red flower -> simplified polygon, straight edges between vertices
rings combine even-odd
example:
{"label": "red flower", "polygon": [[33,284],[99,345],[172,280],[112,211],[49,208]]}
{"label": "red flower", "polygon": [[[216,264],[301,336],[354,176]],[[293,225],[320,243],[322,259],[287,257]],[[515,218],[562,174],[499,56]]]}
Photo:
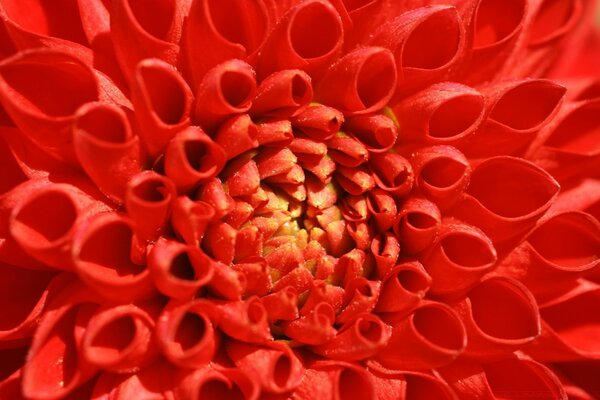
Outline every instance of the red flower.
{"label": "red flower", "polygon": [[599,34],[593,24],[594,0],[284,0],[73,0],[58,2],[0,0],[0,399],[367,399],[600,398],[595,380],[600,363],[600,128]]}

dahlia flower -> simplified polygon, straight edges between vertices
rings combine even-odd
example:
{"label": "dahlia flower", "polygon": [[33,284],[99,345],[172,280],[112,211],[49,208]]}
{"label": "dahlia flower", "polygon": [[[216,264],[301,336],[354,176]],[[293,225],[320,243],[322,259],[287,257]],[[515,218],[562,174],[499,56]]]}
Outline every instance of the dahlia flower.
{"label": "dahlia flower", "polygon": [[600,399],[600,223],[600,35],[595,24],[595,0],[0,0],[0,399],[381,399]]}

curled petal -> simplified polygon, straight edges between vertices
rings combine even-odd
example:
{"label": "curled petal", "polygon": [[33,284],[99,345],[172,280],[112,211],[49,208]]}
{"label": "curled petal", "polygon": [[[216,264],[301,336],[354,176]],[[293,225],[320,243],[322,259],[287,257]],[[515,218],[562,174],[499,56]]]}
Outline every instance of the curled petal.
{"label": "curled petal", "polygon": [[391,323],[393,327],[392,335],[388,345],[374,358],[385,367],[395,369],[420,369],[435,368],[449,363],[462,353],[467,343],[467,338],[464,326],[456,312],[443,303],[431,302],[426,302],[421,305],[409,316],[395,323]]}
{"label": "curled petal", "polygon": [[144,171],[135,175],[129,181],[125,193],[125,206],[128,214],[134,222],[137,236],[142,240],[155,240],[164,230],[167,221],[170,216],[176,196],[176,190],[175,186],[171,180],[152,171]]}
{"label": "curled petal", "polygon": [[332,137],[339,131],[341,126],[344,121],[344,116],[340,111],[332,107],[317,104],[313,104],[291,119],[294,127],[315,140],[326,140]]}
{"label": "curled petal", "polygon": [[475,132],[484,120],[484,96],[478,91],[470,87],[455,82],[441,82],[433,85],[408,98],[404,99],[393,109],[402,127],[403,136],[416,141],[425,141],[432,144],[448,144],[455,145],[461,143]]}
{"label": "curled petal", "polygon": [[344,324],[333,339],[326,343],[318,346],[312,346],[310,350],[329,359],[347,361],[354,361],[368,358],[376,354],[386,346],[391,336],[392,328],[381,321],[377,316],[370,314],[364,314],[357,317],[354,321]]}
{"label": "curled petal", "polygon": [[396,124],[388,117],[382,114],[376,114],[372,115],[361,115],[351,118],[344,123],[344,130],[350,135],[357,139],[366,147],[369,152],[376,153],[383,153],[389,151],[394,145],[398,137],[398,130]]}
{"label": "curled petal", "polygon": [[176,66],[179,50],[178,44],[181,37],[181,30],[184,18],[187,11],[185,5],[172,0],[163,0],[155,2],[150,5],[138,0],[118,0],[112,3],[110,22],[111,33],[115,43],[115,52],[122,70],[127,78],[131,78],[139,61],[148,58],[157,58]]}
{"label": "curled petal", "polygon": [[122,373],[136,371],[150,362],[157,356],[154,346],[153,337],[155,315],[146,311],[141,307],[130,304],[124,305],[102,307],[96,311],[87,324],[81,343],[81,356],[89,363],[105,370]]}
{"label": "curled petal", "polygon": [[[462,74],[470,84],[474,84],[489,80],[498,75],[502,75],[503,69],[509,69],[514,70],[514,65],[508,61],[517,56],[515,44],[524,28],[529,2],[522,0],[512,0],[500,2],[492,0],[477,0],[474,6],[465,17],[467,25],[468,45],[468,62],[464,64],[465,69]],[[506,73],[514,73],[512,70]]]}
{"label": "curled petal", "polygon": [[235,197],[251,195],[257,191],[260,185],[261,178],[259,169],[255,161],[246,157],[241,157],[228,163],[227,167],[223,173],[224,185],[227,185],[230,196]]}
{"label": "curled petal", "polygon": [[202,246],[208,255],[221,262],[228,265],[234,260],[235,255],[237,232],[235,229],[226,223],[222,222],[216,222],[209,225],[206,232],[205,240],[202,241]]}
{"label": "curled petal", "polygon": [[157,320],[156,337],[159,346],[162,352],[169,361],[178,366],[186,368],[200,368],[208,364],[213,358],[219,342],[219,335],[216,330],[218,322],[218,314],[214,304],[206,300],[196,299],[185,302],[173,300],[165,307]]}
{"label": "curled petal", "polygon": [[[442,226],[440,233],[432,247],[423,257],[421,261],[432,278],[431,292],[437,294],[444,294],[458,292],[474,285],[482,276],[493,268],[497,260],[496,250],[489,238],[477,228],[471,226],[450,224]],[[465,252],[464,248],[469,248],[470,252]]]}
{"label": "curled petal", "polygon": [[[197,199],[211,206],[214,211],[214,215],[216,219],[220,218],[232,211],[235,205],[235,202],[229,194],[225,192],[221,181],[217,178],[213,178],[204,184],[200,193]],[[200,215],[207,215],[207,219],[213,218],[211,214],[203,205]]]}
{"label": "curled petal", "polygon": [[301,69],[307,72],[313,78],[320,76],[323,72],[339,55],[341,51],[343,35],[342,21],[336,9],[328,2],[324,0],[306,0],[289,9],[269,35],[260,53],[257,68],[259,76],[262,80],[271,73],[285,69]]}
{"label": "curled petal", "polygon": [[243,372],[236,368],[223,368],[205,367],[200,369],[180,371],[184,376],[179,379],[179,384],[174,391],[178,398],[194,400],[215,399],[258,400],[260,393],[260,384]]}
{"label": "curled petal", "polygon": [[190,127],[177,133],[173,139],[169,142],[165,156],[165,170],[166,176],[170,178],[181,192],[185,192],[190,190],[200,183],[205,182],[214,177],[220,172],[226,161],[226,155],[222,147],[217,144],[210,138],[198,127]]}
{"label": "curled petal", "polygon": [[303,71],[290,69],[275,72],[264,79],[258,87],[255,97],[252,102],[251,114],[256,117],[265,117],[286,118],[300,114],[308,105],[312,99],[313,95],[313,91],[310,76]]}
{"label": "curled petal", "polygon": [[456,400],[457,396],[447,382],[437,374],[431,375],[427,373],[412,371],[399,371],[389,370],[374,362],[369,361],[368,366],[374,382],[374,386],[379,400],[394,400],[400,398],[411,400],[425,399]]}
{"label": "curled petal", "polygon": [[282,330],[285,335],[294,340],[301,343],[313,345],[317,345],[325,343],[333,338],[336,333],[333,323],[335,318],[332,306],[328,303],[322,302],[315,307],[310,313],[292,321],[281,323]]}
{"label": "curled petal", "polygon": [[155,159],[163,153],[170,139],[177,133],[190,125],[190,116],[192,105],[193,95],[187,84],[174,67],[158,59],[145,59],[138,64],[133,75],[131,97],[136,113],[136,117],[140,127],[139,131],[142,143],[149,156]]}
{"label": "curled petal", "polygon": [[249,111],[257,89],[255,72],[250,65],[241,60],[233,59],[222,63],[209,70],[203,78],[196,91],[196,104],[193,117],[193,121],[201,126],[208,132],[213,132],[227,119],[235,115],[245,113]]}
{"label": "curled petal", "polygon": [[393,55],[389,50],[378,47],[361,47],[344,56],[330,68],[317,87],[316,98],[320,101],[336,108],[346,115],[358,115],[371,113],[382,109],[390,100],[395,90],[396,84],[396,67]]}
{"label": "curled petal", "polygon": [[443,210],[450,208],[460,199],[469,182],[471,170],[470,164],[464,155],[456,149],[450,146],[436,146],[428,148],[423,148],[414,153],[411,160],[415,173],[417,186],[422,194],[436,203],[439,208]]}
{"label": "curled petal", "polygon": [[396,196],[404,196],[412,189],[415,177],[411,164],[403,157],[395,153],[386,153],[382,154],[372,154],[370,160],[370,166],[373,171],[375,181],[378,187],[385,191],[387,191]]}
{"label": "curled petal", "polygon": [[518,281],[503,277],[492,277],[483,281],[469,291],[465,299],[454,306],[463,319],[469,339],[465,354],[471,357],[476,357],[486,359],[507,355],[533,341],[540,333],[540,316],[536,301],[526,287]]}
{"label": "curled petal", "polygon": [[313,286],[310,290],[307,298],[302,307],[301,312],[302,315],[307,315],[321,303],[324,302],[329,303],[332,307],[335,313],[337,313],[341,310],[344,300],[344,289],[338,286],[333,285],[321,280],[313,280]]}
{"label": "curled petal", "polygon": [[197,87],[207,71],[219,64],[231,59],[238,59],[245,60],[249,57],[253,57],[263,42],[269,29],[269,21],[263,0],[248,3],[243,0],[195,0],[192,4],[184,31],[182,44],[184,64],[184,71],[193,88]]}
{"label": "curled petal", "polygon": [[0,64],[0,101],[17,126],[34,142],[50,153],[64,159],[73,160],[73,153],[71,143],[71,128],[76,110],[82,105],[99,99],[99,87],[95,76],[91,69],[77,58],[62,53],[39,49],[19,53],[14,56],[4,60]]}
{"label": "curled petal", "polygon": [[87,174],[101,191],[115,202],[122,203],[129,180],[141,170],[141,160],[139,139],[132,134],[129,122],[124,111],[116,106],[97,102],[99,103],[88,103],[78,109],[74,117],[73,136],[73,146],[79,163]]}
{"label": "curled petal", "polygon": [[549,80],[532,80],[527,80],[504,83],[487,89],[486,94],[488,106],[488,117],[471,139],[459,148],[470,158],[481,157],[488,157],[501,154],[512,154],[522,150],[533,141],[537,132],[550,121],[558,111],[566,92],[566,88]]}
{"label": "curled petal", "polygon": [[243,275],[234,270],[229,266],[219,262],[214,262],[213,271],[213,277],[209,284],[210,292],[220,298],[231,300],[239,301],[245,290],[246,283]]}
{"label": "curled petal", "polygon": [[539,224],[528,236],[525,242],[520,245],[503,261],[499,269],[502,273],[520,279],[534,293],[539,300],[546,299],[564,291],[574,284],[575,280],[594,270],[600,262],[600,224],[588,214],[572,211],[554,215]]}
{"label": "curled petal", "polygon": [[438,235],[441,225],[441,214],[439,209],[433,202],[421,197],[410,197],[401,205],[394,227],[394,232],[400,241],[403,251],[409,254],[416,254],[424,250],[430,246]]}
{"label": "curled petal", "polygon": [[288,286],[264,296],[260,299],[266,311],[270,321],[285,320],[294,320],[299,317],[298,308],[298,295],[296,289],[290,286]]}
{"label": "curled petal", "polygon": [[532,160],[547,171],[560,182],[564,182],[573,177],[578,177],[589,172],[588,165],[595,163],[599,159],[600,151],[598,144],[600,117],[600,101],[586,101],[582,103],[570,104],[563,109],[553,122],[540,132],[538,138],[545,142],[540,146],[534,141],[529,152]]}
{"label": "curled petal", "polygon": [[89,304],[79,305],[67,303],[46,312],[37,329],[28,354],[28,360],[25,364],[22,371],[22,392],[25,397],[34,398],[60,398],[75,390],[96,372],[97,368],[81,358],[75,334],[77,330],[83,330],[87,319],[96,306]]}
{"label": "curled petal", "polygon": [[376,400],[374,382],[370,374],[360,365],[342,361],[324,361],[314,363],[307,369],[302,383],[294,394],[294,398],[300,400],[306,400],[315,398],[324,399],[351,399],[355,398]]}
{"label": "curled petal", "polygon": [[600,290],[597,285],[585,282],[571,294],[541,308],[540,313],[542,321],[542,332],[540,337],[527,348],[527,352],[537,360],[570,361],[579,360],[583,358],[596,360],[600,358],[600,350],[596,333],[600,322],[598,318],[600,305]]}
{"label": "curled petal", "polygon": [[286,148],[276,149],[266,149],[260,152],[255,159],[261,179],[263,179],[287,172],[296,164],[297,159],[290,149]]}
{"label": "curled petal", "polygon": [[256,138],[259,144],[263,146],[269,146],[280,147],[290,143],[294,138],[294,134],[292,130],[292,125],[288,119],[287,119],[264,122],[257,125],[257,133]]}
{"label": "curled petal", "polygon": [[32,336],[45,307],[50,293],[60,287],[61,279],[52,272],[37,271],[18,267],[2,263],[0,267],[0,306],[3,310],[3,317],[0,326],[0,343],[7,341]]}
{"label": "curled petal", "polygon": [[548,209],[558,194],[559,185],[550,175],[540,168],[525,160],[504,156],[487,159],[473,169],[471,180],[464,197],[456,206],[454,214],[465,221],[473,224],[482,229],[495,243],[522,237]]}
{"label": "curled petal", "polygon": [[197,247],[188,246],[176,241],[160,238],[154,245],[148,256],[147,265],[155,285],[160,292],[172,298],[178,299],[194,297],[199,288],[205,285],[211,280],[213,273],[213,266],[208,257],[201,252]]}
{"label": "curled petal", "polygon": [[108,298],[121,301],[129,301],[146,298],[154,293],[154,286],[147,268],[131,260],[139,260],[140,256],[134,236],[134,225],[130,219],[113,212],[99,214],[80,223],[75,233],[72,249],[73,262],[75,271],[81,280],[100,294]]}
{"label": "curled petal", "polygon": [[556,375],[546,366],[526,357],[520,356],[510,356],[502,360],[480,364],[476,362],[463,360],[438,369],[441,374],[461,398],[470,399],[480,398],[484,396],[492,398],[497,398],[517,393],[534,392],[552,399],[558,399],[567,398],[563,386]]}
{"label": "curled petal", "polygon": [[106,211],[107,207],[76,187],[65,183],[50,184],[37,187],[32,184],[23,187],[27,193],[21,193],[19,201],[12,208],[8,223],[8,228],[11,235],[23,250],[36,259],[55,268],[66,270],[72,270],[73,266],[70,254],[77,223],[86,216]]}
{"label": "curled petal", "polygon": [[359,141],[343,134],[338,134],[338,135],[330,139],[326,142],[329,156],[339,165],[350,168],[357,167],[368,160],[368,149]]}
{"label": "curled petal", "polygon": [[289,393],[299,386],[304,374],[304,368],[301,362],[298,358],[287,345],[275,342],[266,347],[259,347],[235,341],[227,342],[226,348],[227,353],[238,368],[249,376],[254,377],[261,385],[263,392],[276,394]]}
{"label": "curled petal", "polygon": [[139,372],[132,374],[120,374],[104,372],[100,376],[94,386],[92,394],[88,397],[94,400],[123,400],[134,397],[139,397],[151,399],[164,399],[164,393],[170,393],[172,388],[176,386],[174,367],[163,359],[144,368]]}
{"label": "curled petal", "polygon": [[361,315],[365,313],[371,313],[377,304],[380,293],[381,283],[377,281],[370,281],[362,277],[358,277],[347,284],[345,289],[344,304],[343,309],[336,315],[336,324],[348,324],[355,320]]}
{"label": "curled petal", "polygon": [[414,9],[381,26],[369,41],[371,45],[381,46],[390,49],[394,55],[397,72],[397,83],[395,89],[396,96],[401,96],[443,79],[462,56],[465,37],[457,11],[453,6],[439,5]]}
{"label": "curled petal", "polygon": [[224,150],[229,160],[247,151],[258,147],[259,143],[258,139],[259,135],[259,129],[252,121],[249,115],[245,114],[241,114],[233,117],[222,125],[216,134],[214,139]]}
{"label": "curled petal", "polygon": [[212,221],[215,214],[214,208],[208,203],[201,201],[193,201],[186,196],[181,196],[175,200],[171,220],[175,232],[188,244],[196,246],[201,242],[208,224]]}
{"label": "curled petal", "polygon": [[272,340],[272,337],[270,329],[266,310],[262,303],[256,298],[252,298],[247,301],[230,302],[225,304],[219,305],[220,326],[224,333],[234,338],[244,342],[253,343],[260,343]]}
{"label": "curled petal", "polygon": [[379,232],[384,232],[388,230],[392,227],[395,218],[397,214],[397,207],[394,198],[386,191],[377,188],[371,191],[367,197],[367,203],[368,209],[375,223],[376,227]]}
{"label": "curled petal", "polygon": [[432,279],[419,262],[415,261],[400,264],[391,269],[382,282],[381,290],[378,301],[375,308],[376,312],[395,313],[406,313],[411,311],[419,305],[432,283]]}
{"label": "curled petal", "polygon": [[334,177],[338,184],[348,193],[356,196],[361,195],[371,190],[375,187],[376,181],[364,166],[353,167],[345,167],[338,164]]}
{"label": "curled petal", "polygon": [[[245,286],[245,295],[248,296],[256,295],[261,296],[265,296],[271,292],[272,285],[271,278],[269,274],[269,268],[267,262],[256,254],[252,254],[249,258],[244,259],[244,261],[235,264],[232,268],[243,276],[246,283]],[[251,228],[257,229],[254,227],[248,227]]]}
{"label": "curled petal", "polygon": [[373,237],[370,247],[371,253],[375,260],[375,264],[377,271],[378,278],[383,278],[396,263],[401,251],[400,243],[398,242],[398,238],[390,232],[386,232]]}

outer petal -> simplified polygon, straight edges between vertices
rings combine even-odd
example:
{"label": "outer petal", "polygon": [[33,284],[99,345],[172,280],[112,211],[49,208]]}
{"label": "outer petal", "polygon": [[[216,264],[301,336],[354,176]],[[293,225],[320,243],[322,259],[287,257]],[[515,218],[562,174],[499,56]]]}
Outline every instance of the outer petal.
{"label": "outer petal", "polygon": [[158,59],[145,59],[136,65],[132,78],[132,100],[136,114],[136,118],[140,127],[139,132],[142,143],[149,156],[154,159],[159,155],[163,153],[169,141],[178,131],[182,130],[190,125],[190,116],[192,109],[193,95],[187,84],[181,77],[174,67]]}
{"label": "outer petal", "polygon": [[218,325],[219,317],[216,307],[211,302],[201,299],[195,299],[187,302],[179,301],[171,301],[163,310],[157,321],[156,334],[157,342],[162,352],[170,362],[180,367],[189,368],[200,368],[206,366],[213,358],[218,347],[220,335],[216,329]]}
{"label": "outer petal", "polygon": [[467,343],[465,328],[457,314],[449,307],[443,303],[427,302],[418,307],[410,316],[403,318],[396,322],[388,321],[393,327],[392,336],[388,344],[375,358],[385,367],[395,369],[425,369],[438,367],[449,363],[462,353]]}
{"label": "outer petal", "polygon": [[192,88],[196,88],[207,71],[219,64],[231,59],[238,59],[245,60],[249,57],[254,57],[265,38],[273,21],[269,20],[263,0],[248,2],[242,0],[194,0],[192,4],[184,31],[182,47],[183,47],[184,69],[187,77],[191,83]]}
{"label": "outer petal", "polygon": [[300,384],[304,374],[304,368],[301,362],[298,358],[287,345],[275,342],[266,347],[259,347],[235,341],[231,341],[226,346],[227,353],[239,369],[255,379],[261,384],[263,392],[277,394],[289,393],[296,389]]}
{"label": "outer petal", "polygon": [[131,79],[138,61],[148,58],[158,58],[172,65],[176,65],[179,51],[178,43],[180,39],[183,20],[189,9],[189,1],[162,0],[151,3],[135,0],[117,0],[112,3],[110,23],[115,45],[115,51],[122,70],[127,79]]}
{"label": "outer petal", "polygon": [[430,83],[444,79],[452,68],[462,56],[464,43],[464,33],[456,8],[445,5],[418,8],[406,13],[383,25],[377,30],[369,41],[369,44],[388,48],[393,52],[396,62],[397,76],[396,97],[402,96],[426,86]]}
{"label": "outer petal", "polygon": [[72,254],[76,273],[84,282],[100,294],[109,298],[121,301],[128,301],[146,298],[154,294],[154,287],[149,272],[140,258],[141,254],[134,237],[134,227],[132,222],[127,218],[116,213],[103,213],[81,222],[78,227],[73,241]]}
{"label": "outer petal", "polygon": [[456,207],[453,213],[458,217],[481,228],[495,243],[505,241],[510,239],[515,241],[523,236],[548,209],[558,194],[559,186],[557,182],[543,170],[525,160],[503,156],[488,159],[477,166],[471,174],[471,180],[463,200]]}
{"label": "outer petal", "polygon": [[52,154],[68,160],[73,160],[73,151],[71,145],[71,128],[75,112],[82,104],[99,99],[99,87],[95,76],[91,69],[76,58],[65,54],[47,50],[38,49],[20,53],[0,63],[0,100],[8,113],[18,126],[31,140]]}
{"label": "outer petal", "polygon": [[259,79],[263,79],[271,73],[284,69],[303,69],[316,80],[324,71],[339,55],[341,51],[343,35],[342,21],[336,9],[328,2],[324,0],[305,0],[288,10],[269,35],[259,56],[257,68]]}
{"label": "outer petal", "polygon": [[316,95],[317,100],[332,106],[336,108],[346,115],[368,114],[381,109],[388,103],[394,92],[396,85],[396,67],[393,55],[389,50],[379,47],[361,47],[344,56],[331,67],[317,86]]}
{"label": "outer petal", "polygon": [[139,139],[132,133],[128,119],[124,111],[116,106],[99,103],[88,103],[77,110],[75,117],[73,129],[73,145],[77,159],[84,170],[100,190],[117,203],[123,203],[126,188],[130,179],[141,170],[141,159]]}

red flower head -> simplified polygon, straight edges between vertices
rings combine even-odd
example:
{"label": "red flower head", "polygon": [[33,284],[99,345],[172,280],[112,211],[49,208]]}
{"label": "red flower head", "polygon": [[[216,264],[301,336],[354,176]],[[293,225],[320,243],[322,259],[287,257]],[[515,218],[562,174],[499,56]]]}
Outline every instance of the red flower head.
{"label": "red flower head", "polygon": [[0,399],[70,399],[394,399],[600,398],[597,376],[600,366],[600,34],[594,22],[595,0],[0,0]]}

